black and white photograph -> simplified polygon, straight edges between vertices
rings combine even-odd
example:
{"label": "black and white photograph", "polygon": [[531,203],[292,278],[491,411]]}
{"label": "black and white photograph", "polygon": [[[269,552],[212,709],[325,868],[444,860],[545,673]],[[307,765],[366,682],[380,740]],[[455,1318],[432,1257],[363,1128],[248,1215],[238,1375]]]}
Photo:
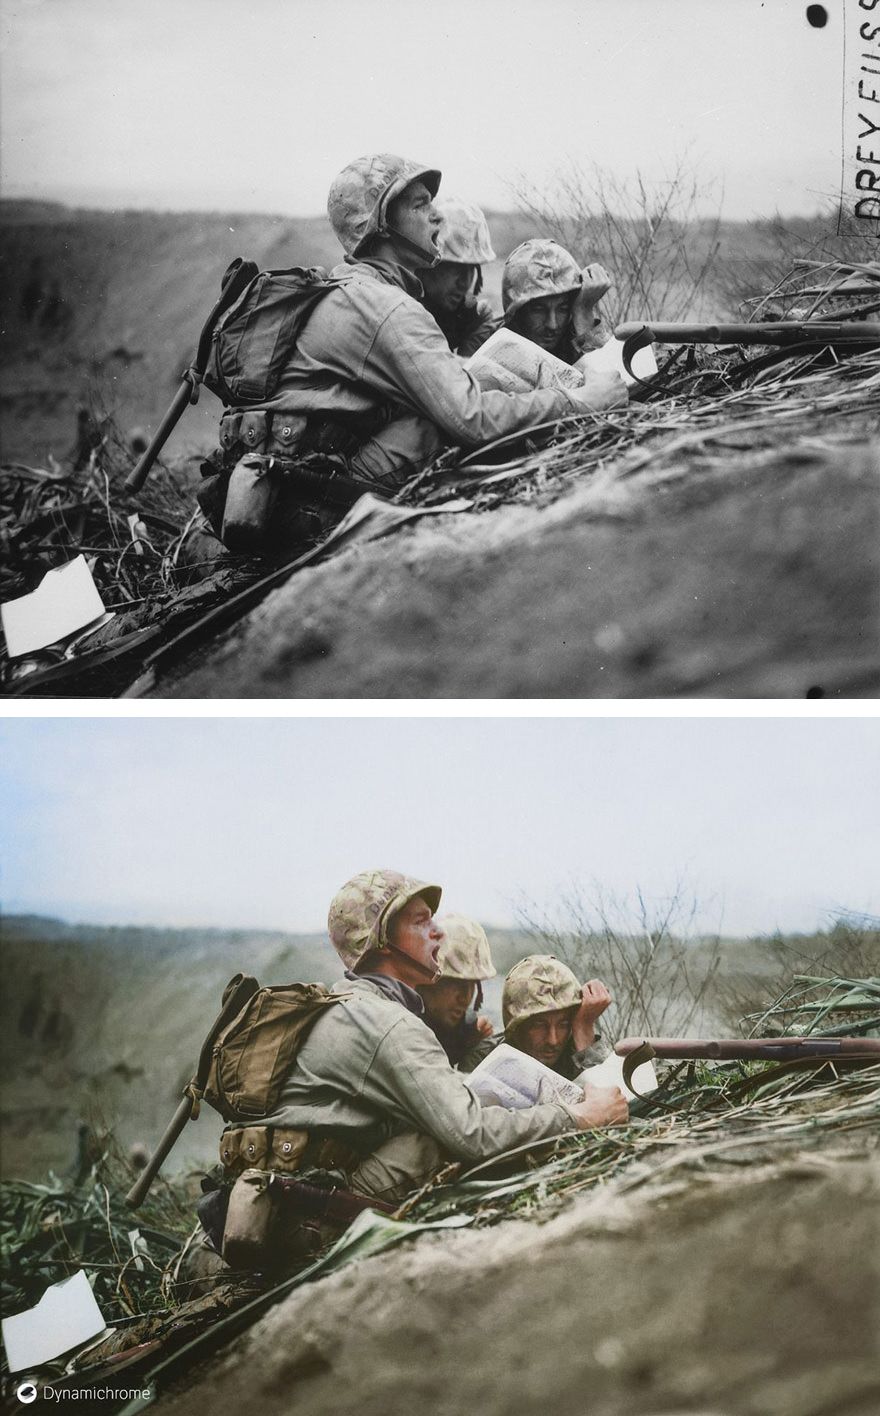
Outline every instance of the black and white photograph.
{"label": "black and white photograph", "polygon": [[877,421],[880,320],[880,25],[873,0],[478,0],[383,0],[2,0],[2,460],[2,696],[31,699],[873,699],[880,685]]}

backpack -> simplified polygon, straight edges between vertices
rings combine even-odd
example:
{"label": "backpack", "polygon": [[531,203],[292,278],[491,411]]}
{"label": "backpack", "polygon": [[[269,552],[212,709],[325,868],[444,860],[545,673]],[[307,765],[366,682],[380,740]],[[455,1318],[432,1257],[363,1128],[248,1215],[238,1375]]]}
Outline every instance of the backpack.
{"label": "backpack", "polygon": [[[277,1106],[284,1081],[313,1025],[326,1010],[348,996],[332,993],[322,984],[298,984],[260,987],[252,980],[255,988],[238,1012],[214,1037],[211,1058],[203,1090],[203,1099],[227,1121],[250,1121],[270,1114]],[[224,1005],[243,977],[237,974],[227,986],[223,996]]]}
{"label": "backpack", "polygon": [[[213,333],[210,358],[203,383],[227,405],[249,407],[272,399],[300,332],[322,296],[343,282],[330,279],[321,267],[294,268],[257,272],[231,307],[218,321]],[[223,280],[224,287],[242,264],[240,258],[226,270]]]}

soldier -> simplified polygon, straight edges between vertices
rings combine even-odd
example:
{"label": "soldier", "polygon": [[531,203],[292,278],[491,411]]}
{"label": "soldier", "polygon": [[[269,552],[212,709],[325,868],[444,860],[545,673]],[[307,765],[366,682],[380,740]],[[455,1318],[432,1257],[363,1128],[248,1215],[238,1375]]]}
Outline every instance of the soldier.
{"label": "soldier", "polygon": [[626,388],[617,373],[591,373],[582,389],[547,388],[514,394],[483,390],[452,353],[437,324],[424,307],[420,274],[438,261],[438,230],[442,221],[433,204],[442,174],[413,161],[385,153],[356,159],[333,180],[328,199],[329,219],[345,251],[345,261],[330,273],[335,284],[320,298],[300,332],[271,399],[258,410],[264,428],[259,445],[255,435],[242,451],[286,455],[317,451],[341,455],[351,475],[383,492],[394,492],[447,442],[472,449],[501,436],[572,413],[601,409],[626,401]]}
{"label": "soldier", "polygon": [[488,1042],[479,1043],[462,1062],[462,1070],[470,1072],[489,1051],[503,1041],[536,1059],[570,1080],[574,1080],[585,1068],[603,1060],[605,1053],[595,1023],[613,1000],[604,982],[594,979],[581,986],[573,972],[553,955],[532,955],[518,962],[505,978],[502,999],[504,1033]]}
{"label": "soldier", "polygon": [[395,1202],[451,1159],[476,1163],[525,1142],[542,1140],[568,1131],[626,1122],[628,1107],[618,1088],[590,1088],[583,1102],[574,1106],[549,1103],[519,1110],[480,1105],[461,1074],[451,1067],[437,1038],[423,1021],[424,1007],[417,988],[436,979],[442,934],[433,917],[441,890],[393,871],[366,871],[354,877],[336,894],[329,911],[330,940],[345,965],[345,979],[333,987],[341,1001],[321,1014],[304,1041],[282,1089],[278,1110],[261,1124],[307,1132],[309,1140],[302,1164],[329,1163],[342,1169],[353,1192]]}
{"label": "soldier", "polygon": [[482,982],[496,976],[486,933],[479,923],[459,914],[448,914],[439,921],[444,936],[438,959],[440,974],[433,983],[416,987],[425,1007],[425,1021],[438,1038],[450,1062],[455,1065],[482,1039],[491,1037],[493,1030],[490,1020],[479,1016],[469,1022],[466,1016],[473,1003],[476,1014],[482,1006]]}
{"label": "soldier", "polygon": [[598,302],[611,286],[611,278],[601,265],[594,263],[581,270],[574,258],[553,239],[533,238],[522,243],[507,257],[502,278],[502,298],[505,325],[569,364],[575,365],[583,354],[602,345],[608,337],[596,308]]}
{"label": "soldier", "polygon": [[496,259],[484,214],[477,205],[452,197],[436,199],[435,208],[442,218],[438,239],[439,262],[422,272],[420,277],[425,291],[424,304],[439,325],[453,351],[463,357],[472,355],[500,325],[501,320],[487,300],[478,298],[482,287],[482,263]]}

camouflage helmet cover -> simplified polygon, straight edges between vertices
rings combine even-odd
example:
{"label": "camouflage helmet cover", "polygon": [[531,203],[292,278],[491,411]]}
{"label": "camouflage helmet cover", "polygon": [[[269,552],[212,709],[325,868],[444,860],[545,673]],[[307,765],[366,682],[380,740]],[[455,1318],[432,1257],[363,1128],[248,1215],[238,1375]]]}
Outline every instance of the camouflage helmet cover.
{"label": "camouflage helmet cover", "polygon": [[478,922],[459,914],[448,914],[437,921],[444,933],[438,957],[439,977],[475,981],[482,981],[496,976],[497,972],[492,961],[488,940],[484,929]]}
{"label": "camouflage helmet cover", "polygon": [[573,972],[554,955],[532,955],[522,960],[511,969],[504,981],[502,1000],[503,1026],[509,1032],[528,1019],[541,1013],[580,1006],[582,999],[581,986]]}
{"label": "camouflage helmet cover", "polygon": [[334,896],[328,915],[328,926],[331,942],[347,968],[352,969],[368,951],[387,947],[389,943],[388,931],[391,921],[413,898],[422,897],[434,914],[441,898],[441,887],[419,881],[395,871],[376,870],[362,872],[351,879]]}
{"label": "camouflage helmet cover", "polygon": [[553,240],[544,238],[533,238],[522,243],[507,257],[502,276],[502,300],[505,324],[509,325],[524,306],[537,299],[573,293],[580,289],[582,282],[582,273],[575,260],[563,247]]}
{"label": "camouflage helmet cover", "polygon": [[389,152],[364,156],[347,165],[333,180],[328,197],[327,209],[331,224],[347,255],[358,255],[371,237],[384,234],[387,229],[387,207],[413,181],[422,180],[434,198],[440,185],[441,172]]}
{"label": "camouflage helmet cover", "polygon": [[435,202],[436,210],[443,218],[438,238],[440,260],[459,264],[478,265],[496,259],[484,213],[476,204],[454,197],[442,197]]}

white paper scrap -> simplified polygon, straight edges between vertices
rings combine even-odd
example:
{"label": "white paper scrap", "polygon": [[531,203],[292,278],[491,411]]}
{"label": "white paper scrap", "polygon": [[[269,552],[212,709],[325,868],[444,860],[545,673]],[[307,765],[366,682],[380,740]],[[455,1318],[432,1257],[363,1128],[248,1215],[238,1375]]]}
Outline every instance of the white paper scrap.
{"label": "white paper scrap", "polygon": [[105,614],[105,608],[84,555],[80,555],[64,566],[47,572],[35,591],[0,606],[0,619],[5,636],[8,654],[12,658],[37,651],[91,625],[97,619]]}
{"label": "white paper scrap", "polygon": [[80,1270],[69,1278],[49,1287],[35,1306],[30,1309],[2,1320],[2,1337],[11,1373],[34,1369],[85,1343],[105,1330],[106,1325],[84,1271]]}
{"label": "white paper scrap", "polygon": [[[623,342],[612,337],[601,347],[582,356],[576,367],[596,370],[615,370],[620,373],[627,385],[632,385],[635,381],[626,371],[623,364]],[[647,345],[636,353],[631,362],[633,371],[639,378],[647,380],[658,371],[653,345]]]}
{"label": "white paper scrap", "polygon": [[575,1079],[580,1086],[592,1085],[605,1087],[610,1086],[617,1086],[628,1100],[634,1100],[636,1093],[643,1095],[656,1089],[658,1085],[652,1061],[646,1061],[635,1068],[632,1079],[635,1090],[631,1090],[623,1081],[624,1058],[612,1053],[600,1063],[586,1069]]}

